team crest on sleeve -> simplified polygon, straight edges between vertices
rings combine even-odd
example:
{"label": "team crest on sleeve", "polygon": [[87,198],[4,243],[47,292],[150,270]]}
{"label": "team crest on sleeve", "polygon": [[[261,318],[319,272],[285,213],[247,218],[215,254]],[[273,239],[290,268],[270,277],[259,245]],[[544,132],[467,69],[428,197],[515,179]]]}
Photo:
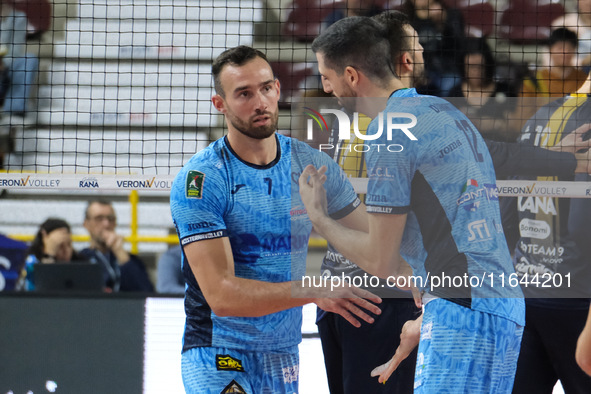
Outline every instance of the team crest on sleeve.
{"label": "team crest on sleeve", "polygon": [[201,172],[197,171],[189,171],[187,175],[186,182],[186,198],[196,198],[201,199],[203,191],[203,185],[205,174]]}

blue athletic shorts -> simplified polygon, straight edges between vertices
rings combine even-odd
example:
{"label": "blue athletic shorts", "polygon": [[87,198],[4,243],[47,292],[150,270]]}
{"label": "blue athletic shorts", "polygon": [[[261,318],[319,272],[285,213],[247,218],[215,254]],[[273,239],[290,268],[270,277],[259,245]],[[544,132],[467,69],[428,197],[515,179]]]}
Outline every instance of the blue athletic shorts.
{"label": "blue athletic shorts", "polygon": [[480,394],[487,393],[496,394],[511,393],[513,385],[523,331],[523,327],[509,320],[493,315],[472,310],[443,299],[436,299],[426,304],[423,319],[415,373],[414,393],[476,393]]}
{"label": "blue athletic shorts", "polygon": [[267,394],[283,393],[288,394],[298,393],[299,358],[297,346],[286,350],[286,352],[266,353],[221,348],[203,347],[192,348],[182,353],[182,374],[184,387],[187,394],[224,394],[228,393]]}

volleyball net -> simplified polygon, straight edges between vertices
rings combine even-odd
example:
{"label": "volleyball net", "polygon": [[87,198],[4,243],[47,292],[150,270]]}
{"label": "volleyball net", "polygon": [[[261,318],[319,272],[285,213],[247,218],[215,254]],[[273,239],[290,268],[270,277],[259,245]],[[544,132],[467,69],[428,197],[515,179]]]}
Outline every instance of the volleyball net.
{"label": "volleyball net", "polygon": [[[5,25],[0,36],[0,52],[7,70],[0,127],[0,189],[111,190],[168,190],[177,171],[194,154],[225,133],[224,121],[209,101],[214,93],[210,64],[223,50],[238,45],[251,45],[265,52],[281,85],[279,132],[294,135],[294,111],[291,104],[302,97],[322,96],[322,86],[310,42],[332,21],[350,14],[374,14],[379,10],[401,10],[439,20],[446,28],[424,32],[425,59],[431,64],[427,92],[447,97],[451,92],[447,84],[462,90],[462,75],[466,82],[480,66],[480,76],[495,85],[493,101],[470,99],[464,110],[485,137],[515,142],[528,118],[544,104],[552,100],[553,77],[542,72],[554,67],[579,85],[583,83],[590,63],[583,55],[591,45],[586,35],[591,29],[582,25],[586,10],[577,10],[575,1],[560,3],[544,0],[497,1],[473,0],[441,0],[430,5],[428,10],[413,9],[413,3],[396,0],[365,1],[359,9],[348,8],[345,0],[132,0],[12,0],[6,12],[13,16],[13,42],[4,42]],[[540,195],[570,197],[589,197],[591,186],[585,182],[512,181],[498,180],[499,195]],[[466,54],[481,53],[483,41],[490,49],[495,63],[472,64]],[[551,33],[562,25],[579,37],[574,49],[569,35]],[[554,42],[562,43],[562,59],[550,48]]]}

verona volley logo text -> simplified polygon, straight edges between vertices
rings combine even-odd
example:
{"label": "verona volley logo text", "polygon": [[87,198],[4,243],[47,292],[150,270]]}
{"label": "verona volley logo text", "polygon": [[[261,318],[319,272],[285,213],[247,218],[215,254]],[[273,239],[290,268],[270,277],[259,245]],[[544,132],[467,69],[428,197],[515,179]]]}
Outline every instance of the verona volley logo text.
{"label": "verona volley logo text", "polygon": [[322,109],[316,111],[308,107],[304,107],[304,115],[308,116],[306,126],[307,140],[314,140],[314,129],[319,128],[321,132],[329,130],[328,123],[323,115],[329,114],[336,116],[336,123],[332,125],[334,129],[338,131],[338,141],[319,145],[319,150],[325,150],[340,149],[339,142],[344,141],[349,141],[353,138],[364,142],[361,143],[347,145],[347,151],[366,152],[374,149],[378,151],[382,150],[390,152],[400,152],[404,149],[402,145],[393,143],[371,143],[382,137],[385,131],[387,141],[391,141],[394,132],[403,132],[410,141],[417,141],[416,136],[409,130],[418,124],[416,116],[410,113],[397,112],[391,113],[379,112],[377,116],[378,120],[378,131],[370,135],[366,135],[364,130],[360,130],[359,124],[360,113],[354,112],[351,117],[345,112],[341,110],[329,109]]}

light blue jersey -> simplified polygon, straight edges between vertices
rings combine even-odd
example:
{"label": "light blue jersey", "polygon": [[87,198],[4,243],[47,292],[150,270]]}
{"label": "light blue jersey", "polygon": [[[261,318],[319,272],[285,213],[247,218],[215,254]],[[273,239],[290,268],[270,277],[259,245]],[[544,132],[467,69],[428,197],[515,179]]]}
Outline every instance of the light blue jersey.
{"label": "light blue jersey", "polygon": [[[369,182],[366,200],[368,212],[392,214],[409,214],[401,247],[401,254],[424,280],[424,288],[433,295],[472,309],[506,318],[520,325],[524,325],[524,302],[520,286],[509,286],[508,279],[514,271],[502,228],[493,165],[485,143],[470,121],[456,108],[443,99],[418,95],[415,89],[403,89],[395,92],[390,98],[384,113],[407,113],[416,116],[417,124],[408,129],[417,140],[413,140],[399,129],[394,129],[388,138],[388,117],[384,116],[381,125],[377,116],[369,126],[368,135],[376,135],[382,127],[382,134],[374,143],[404,147],[401,152],[370,150],[366,155]],[[401,116],[389,121],[395,124],[410,124],[409,118]]]}
{"label": "light blue jersey", "polygon": [[421,339],[419,344],[415,374],[414,394],[449,393],[508,394],[512,392],[514,378],[520,351],[523,327],[510,320],[487,313],[469,311],[457,304],[441,299],[436,299],[426,304],[421,331]]}
{"label": "light blue jersey", "polygon": [[[226,138],[221,138],[191,158],[175,178],[171,192],[171,212],[182,246],[205,239],[228,237],[231,245],[237,277],[269,282],[282,282],[301,279],[304,274],[309,235],[312,227],[299,195],[298,179],[304,167],[309,164],[328,167],[326,186],[331,216],[338,218],[349,214],[359,203],[354,190],[336,163],[328,156],[299,141],[276,134],[277,155],[274,161],[264,166],[253,165],[240,159],[232,149]],[[264,352],[292,348],[301,341],[301,308],[294,308],[259,317],[219,317],[212,312],[184,256],[183,271],[187,284],[185,301],[186,321],[183,350],[202,346],[260,351]]]}

